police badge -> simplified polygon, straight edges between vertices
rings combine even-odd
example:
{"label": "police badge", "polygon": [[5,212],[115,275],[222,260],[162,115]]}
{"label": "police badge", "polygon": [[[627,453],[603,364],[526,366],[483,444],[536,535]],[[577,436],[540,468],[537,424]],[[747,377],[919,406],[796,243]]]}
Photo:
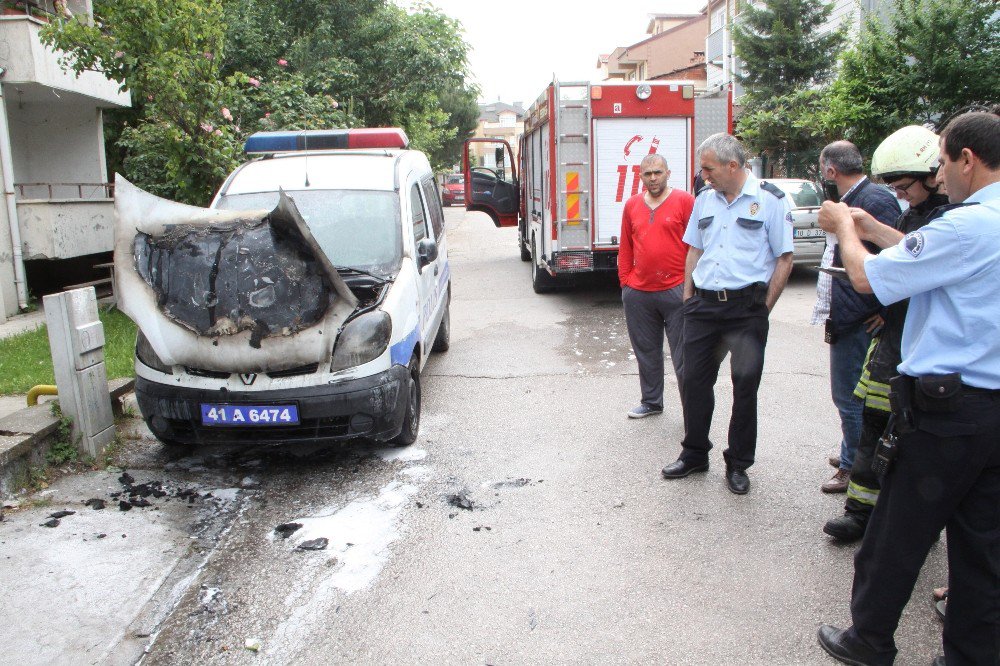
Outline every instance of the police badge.
{"label": "police badge", "polygon": [[749,214],[752,215],[756,215],[760,207],[759,203],[755,202],[750,206],[749,210]]}

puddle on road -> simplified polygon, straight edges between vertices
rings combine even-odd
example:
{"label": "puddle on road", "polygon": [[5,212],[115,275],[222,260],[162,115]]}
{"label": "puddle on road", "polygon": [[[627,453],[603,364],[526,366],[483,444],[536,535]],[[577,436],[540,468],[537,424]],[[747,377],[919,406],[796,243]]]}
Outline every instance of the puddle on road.
{"label": "puddle on road", "polygon": [[[309,515],[291,518],[288,522],[302,525],[285,538],[271,531],[267,538],[281,547],[294,551],[303,557],[318,558],[329,570],[305,585],[291,589],[283,602],[290,612],[277,628],[269,650],[275,653],[287,653],[309,633],[311,625],[334,605],[338,594],[350,595],[368,588],[385,568],[391,556],[391,545],[398,540],[406,529],[399,517],[403,509],[419,491],[419,484],[430,479],[432,471],[427,465],[407,465],[396,472],[406,479],[394,479],[379,489],[376,495],[362,497],[349,502],[325,507]],[[427,457],[426,451],[412,447],[401,449],[374,449],[369,452],[383,461],[410,463],[422,461]],[[300,550],[302,544],[326,541],[323,549],[306,552]]]}

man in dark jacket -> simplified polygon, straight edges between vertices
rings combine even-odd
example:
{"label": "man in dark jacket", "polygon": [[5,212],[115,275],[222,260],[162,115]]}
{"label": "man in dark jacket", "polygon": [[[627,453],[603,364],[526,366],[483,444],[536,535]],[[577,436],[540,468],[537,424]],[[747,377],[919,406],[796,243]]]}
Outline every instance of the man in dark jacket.
{"label": "man in dark jacket", "polygon": [[[863,403],[854,397],[854,390],[861,375],[866,353],[873,335],[882,326],[881,306],[872,294],[858,294],[847,280],[833,280],[829,319],[827,323],[827,340],[830,344],[831,394],[840,416],[842,436],[838,473],[820,487],[824,493],[846,492],[857,447],[861,436]],[[891,227],[902,212],[897,200],[888,190],[871,182],[863,173],[861,154],[855,145],[847,141],[838,141],[825,146],[820,155],[820,170],[824,180],[835,185],[841,201],[853,208],[861,209],[883,224]],[[834,252],[833,266],[843,267],[838,247]],[[880,249],[870,243],[868,249],[874,254]]]}
{"label": "man in dark jacket", "polygon": [[[901,343],[903,326],[909,301],[905,299],[885,308],[883,327],[870,346],[864,371],[854,393],[863,403],[862,434],[850,474],[844,514],[828,520],[822,530],[839,541],[852,542],[862,538],[880,490],[879,478],[871,469],[876,445],[886,429],[890,413],[888,394],[890,379],[898,374],[897,366],[901,361]],[[880,144],[873,155],[871,172],[873,177],[880,178],[894,191],[898,199],[908,202],[909,208],[896,222],[893,229],[884,227],[868,214],[856,210],[852,213],[866,231],[878,236],[877,245],[882,248],[897,244],[902,237],[924,226],[932,210],[949,203],[947,195],[938,192],[937,173],[939,150],[939,137],[931,131],[921,126],[908,126],[897,131]]]}

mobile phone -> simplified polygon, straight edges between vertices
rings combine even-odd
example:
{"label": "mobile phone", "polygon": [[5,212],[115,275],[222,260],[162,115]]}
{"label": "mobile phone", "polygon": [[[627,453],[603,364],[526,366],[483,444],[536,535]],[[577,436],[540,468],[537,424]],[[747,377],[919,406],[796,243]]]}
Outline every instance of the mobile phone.
{"label": "mobile phone", "polygon": [[828,180],[824,180],[822,184],[824,193],[826,199],[836,203],[840,202],[840,195],[835,181]]}
{"label": "mobile phone", "polygon": [[846,269],[841,267],[829,266],[831,267],[818,267],[819,271],[826,273],[836,278],[844,280],[849,280]]}

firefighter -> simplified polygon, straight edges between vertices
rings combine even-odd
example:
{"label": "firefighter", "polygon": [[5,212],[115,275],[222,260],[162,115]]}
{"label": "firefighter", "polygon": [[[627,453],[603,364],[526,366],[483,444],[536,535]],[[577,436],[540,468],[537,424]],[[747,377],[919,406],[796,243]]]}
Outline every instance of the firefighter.
{"label": "firefighter", "polygon": [[819,642],[826,651],[844,663],[870,665],[892,664],[896,654],[894,632],[928,553],[942,529],[946,529],[949,567],[948,607],[943,632],[945,658],[936,660],[952,666],[1000,664],[1000,308],[1000,115],[986,112],[968,112],[954,119],[942,132],[938,173],[951,201],[965,205],[944,207],[927,224],[874,257],[864,248],[847,205],[825,202],[820,214],[821,227],[838,236],[845,268],[855,288],[888,304],[911,298],[903,329],[900,372],[891,382],[893,433],[879,442],[875,457],[886,471],[879,496],[856,559],[851,605],[853,625],[843,630],[823,624],[818,631]]}
{"label": "firefighter", "polygon": [[[888,382],[897,373],[896,368],[900,361],[900,347],[908,300],[904,299],[885,308],[883,326],[870,345],[863,373],[853,393],[864,403],[861,435],[850,475],[843,515],[830,519],[822,529],[825,533],[842,542],[854,542],[863,536],[880,488],[878,478],[871,469],[875,446],[885,430],[889,419]],[[871,170],[873,177],[879,178],[893,189],[897,198],[910,204],[908,210],[899,217],[893,228],[882,225],[864,211],[857,209],[851,212],[869,234],[880,234],[877,246],[884,248],[897,244],[903,236],[924,226],[931,211],[949,202],[947,196],[939,192],[937,180],[938,158],[938,136],[922,126],[909,126],[896,131],[881,143],[873,154]]]}
{"label": "firefighter", "polygon": [[784,288],[792,268],[792,210],[783,192],[774,185],[763,183],[746,170],[747,153],[738,140],[728,134],[712,134],[699,147],[700,170],[710,187],[698,195],[683,239],[690,247],[685,265],[682,400],[686,433],[679,458],[661,471],[666,479],[677,479],[708,469],[709,434],[714,408],[714,388],[723,357],[731,352],[731,373],[734,393],[728,447],[723,455],[726,462],[726,480],[731,493],[747,494],[750,484],[746,470],[754,463],[757,429],[757,394],[762,374],[768,329],[768,315]]}
{"label": "firefighter", "polygon": [[670,171],[664,157],[654,153],[645,157],[640,164],[640,173],[645,191],[633,196],[624,204],[618,266],[628,333],[638,366],[642,402],[627,413],[628,418],[640,418],[663,412],[664,375],[663,339],[666,334],[672,362],[679,385],[683,369],[681,342],[683,323],[681,311],[687,245],[681,240],[694,203],[694,197],[687,192],[669,186]]}

